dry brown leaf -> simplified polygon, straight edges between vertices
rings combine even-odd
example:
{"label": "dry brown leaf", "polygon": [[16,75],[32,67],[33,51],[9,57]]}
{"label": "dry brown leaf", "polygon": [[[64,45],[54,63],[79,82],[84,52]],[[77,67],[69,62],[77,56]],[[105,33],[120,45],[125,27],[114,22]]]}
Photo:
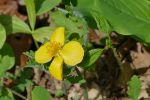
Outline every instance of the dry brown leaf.
{"label": "dry brown leaf", "polygon": [[139,43],[136,44],[136,49],[138,49],[134,51],[132,50],[131,49],[130,54],[132,62],[131,65],[133,69],[148,68],[150,65],[150,54],[144,47],[144,46]]}

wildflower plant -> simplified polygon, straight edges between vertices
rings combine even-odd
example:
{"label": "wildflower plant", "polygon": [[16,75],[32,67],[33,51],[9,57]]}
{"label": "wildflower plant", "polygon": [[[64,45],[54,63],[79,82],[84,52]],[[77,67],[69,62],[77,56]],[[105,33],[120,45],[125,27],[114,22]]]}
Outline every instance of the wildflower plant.
{"label": "wildflower plant", "polygon": [[[35,86],[31,79],[33,73],[32,70],[36,67],[43,69],[51,74],[55,79],[63,81],[69,80],[73,83],[77,83],[81,84],[87,82],[82,79],[84,78],[80,72],[76,67],[77,65],[85,70],[94,70],[95,66],[94,65],[98,58],[102,55],[103,51],[109,48],[113,49],[115,54],[115,50],[112,44],[109,34],[114,31],[122,35],[127,35],[145,44],[150,45],[150,37],[149,33],[150,29],[150,1],[146,0],[24,0],[27,12],[28,20],[29,22],[27,23],[21,19],[15,16],[4,15],[0,14],[0,78],[0,100],[15,100],[14,94],[23,99],[23,100],[27,100],[29,98],[17,93],[18,90],[25,94],[25,90],[30,86],[34,87],[32,91],[32,100],[51,100],[50,93],[44,88],[39,86]],[[15,65],[15,55],[12,48],[6,41],[7,36],[13,33],[22,33],[30,35],[33,37],[34,44],[36,45],[36,51],[28,52],[27,53],[29,60],[28,64],[22,71],[18,72],[20,74],[16,76],[16,73],[8,73]],[[141,85],[140,81],[134,76],[129,83],[129,90],[128,94],[136,100],[139,94]],[[103,41],[97,41],[96,47],[90,42],[88,37],[90,32],[89,29],[104,31],[106,38],[103,40],[106,40],[104,44]],[[50,15],[50,25],[48,26],[36,27],[36,18],[44,14]],[[4,79],[12,79],[15,85],[13,89],[8,87],[4,85]],[[70,75],[72,71],[72,68],[79,75],[75,75],[77,76]],[[64,69],[66,68],[65,65],[70,67],[66,67],[71,71],[66,74]],[[65,77],[65,75],[70,76],[71,77]],[[47,69],[46,70],[47,64],[49,64]],[[138,84],[138,91],[136,88]],[[137,91],[134,93],[135,89]],[[19,79],[19,81],[15,80]],[[42,95],[38,94],[42,93]]]}
{"label": "wildflower plant", "polygon": [[49,71],[53,77],[59,80],[62,80],[63,78],[63,62],[68,65],[70,66],[74,66],[80,63],[83,59],[84,54],[84,50],[79,42],[72,40],[65,44],[65,31],[64,27],[59,27],[53,32],[50,38],[50,41],[47,42],[38,49],[35,53],[35,58],[36,62],[41,63],[46,63],[52,60],[52,63],[50,64]]}

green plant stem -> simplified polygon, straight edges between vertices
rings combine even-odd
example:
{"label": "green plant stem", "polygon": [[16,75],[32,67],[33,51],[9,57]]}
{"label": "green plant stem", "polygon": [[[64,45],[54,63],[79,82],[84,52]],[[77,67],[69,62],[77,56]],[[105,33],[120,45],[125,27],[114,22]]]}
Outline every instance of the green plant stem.
{"label": "green plant stem", "polygon": [[34,43],[37,49],[39,48],[38,42],[33,38]]}
{"label": "green plant stem", "polygon": [[[32,35],[34,43],[37,49],[39,48],[38,42],[34,39],[33,35]],[[34,34],[34,30],[33,29],[31,33]]]}
{"label": "green plant stem", "polygon": [[62,86],[63,84],[65,95],[65,100],[68,100],[68,94],[67,90],[68,92],[66,85],[66,84],[63,80]]}
{"label": "green plant stem", "polygon": [[9,88],[10,91],[15,95],[23,99],[24,100],[28,99],[27,98],[19,93]]}
{"label": "green plant stem", "polygon": [[[107,34],[109,45],[108,47],[111,48],[116,59],[122,73],[124,71],[123,66],[119,58],[115,49],[112,44],[111,38],[110,37],[108,32]],[[125,74],[124,74],[122,76],[125,80]],[[125,83],[124,79],[123,82],[124,83]]]}

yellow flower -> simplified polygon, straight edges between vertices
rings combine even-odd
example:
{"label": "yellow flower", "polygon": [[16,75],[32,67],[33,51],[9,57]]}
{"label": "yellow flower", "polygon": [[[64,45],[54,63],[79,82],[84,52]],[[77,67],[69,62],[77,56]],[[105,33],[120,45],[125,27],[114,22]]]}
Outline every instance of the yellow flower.
{"label": "yellow flower", "polygon": [[74,66],[78,64],[82,61],[84,55],[84,51],[80,43],[76,41],[71,41],[67,43],[64,46],[64,39],[65,41],[64,32],[64,28],[62,27],[60,27],[56,29],[51,36],[50,41],[41,46],[35,53],[35,58],[36,62],[41,63],[46,63],[52,60],[53,58],[53,60],[49,68],[49,71],[53,77],[59,80],[62,80],[63,76],[63,62],[68,65],[70,66]]}

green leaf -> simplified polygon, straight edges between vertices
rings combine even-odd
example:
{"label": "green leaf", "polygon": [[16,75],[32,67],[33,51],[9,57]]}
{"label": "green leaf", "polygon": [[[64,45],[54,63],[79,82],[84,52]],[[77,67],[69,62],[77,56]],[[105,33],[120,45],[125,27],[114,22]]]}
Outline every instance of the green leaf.
{"label": "green leaf", "polygon": [[99,15],[98,13],[92,12],[91,13],[97,25],[97,28],[101,31],[106,33],[107,34],[111,32],[112,31],[110,26],[107,21],[105,17],[104,19],[104,17]]}
{"label": "green leaf", "polygon": [[[100,8],[99,10],[100,6],[99,8],[99,0],[77,0],[78,3],[76,7],[74,7],[74,10],[77,11],[82,12],[84,16],[92,16],[91,13],[92,12],[99,12]],[[85,5],[87,6],[82,6]]]}
{"label": "green leaf", "polygon": [[131,79],[128,84],[129,86],[128,95],[134,100],[138,100],[138,97],[141,91],[141,82],[139,78],[137,77],[139,76],[134,75]]}
{"label": "green leaf", "polygon": [[5,44],[1,50],[0,48],[0,78],[5,72],[13,67],[15,63],[15,59],[13,51],[11,47],[7,44]]}
{"label": "green leaf", "polygon": [[3,89],[0,91],[1,92],[0,95],[0,100],[15,100],[12,93],[9,89],[5,88],[1,88]]}
{"label": "green leaf", "polygon": [[27,63],[27,67],[31,67],[40,66],[41,67],[35,60],[35,52],[31,50],[29,51],[24,52],[24,56],[25,54],[28,58],[29,59]]}
{"label": "green leaf", "polygon": [[71,0],[62,0],[62,2],[66,5],[70,5]]}
{"label": "green leaf", "polygon": [[85,54],[84,58],[81,64],[78,65],[80,66],[84,66],[82,67],[88,68],[93,64],[94,64],[99,57],[100,57],[103,52],[103,49],[93,49],[91,50],[86,53]]}
{"label": "green leaf", "polygon": [[30,85],[34,83],[31,81],[33,75],[32,70],[33,72],[32,68],[27,67],[23,69],[24,70],[19,73],[20,75],[19,77],[18,75],[16,82],[15,80],[15,84],[13,88],[15,90],[18,92],[24,92],[25,88]]}
{"label": "green leaf", "polygon": [[43,64],[45,65],[37,63],[35,60],[35,52],[31,50],[30,51],[24,52],[24,56],[25,54],[28,58],[28,61],[26,67],[34,68],[38,68],[43,71],[46,72],[47,72],[49,65],[50,64]]}
{"label": "green leaf", "polygon": [[[150,12],[149,14],[150,8],[150,1],[146,0],[114,0],[92,0],[78,0],[78,4],[77,9],[82,12],[85,16],[93,16],[89,13],[92,12],[94,12],[98,14],[100,16],[102,16],[111,24],[113,31],[119,32],[117,33],[124,35],[129,35],[141,41],[146,43],[150,43],[150,37],[149,33],[150,25]],[[87,6],[82,6],[82,5],[86,5]]]}
{"label": "green leaf", "polygon": [[[83,17],[84,15],[89,27],[94,28],[96,28],[101,29],[102,27],[100,25],[104,26],[102,25],[104,25],[104,21],[100,19],[105,19],[105,16],[104,18],[100,12],[101,10],[99,6],[99,0],[77,0],[78,3],[76,7],[74,7],[74,11],[77,12],[79,12],[83,14]],[[85,5],[87,6],[82,6]],[[96,25],[97,23],[97,27]]]}
{"label": "green leaf", "polygon": [[19,92],[21,93],[25,91],[26,85],[25,87],[25,83],[19,82],[21,83],[14,85],[16,86],[12,88]]}
{"label": "green leaf", "polygon": [[32,35],[35,40],[41,42],[45,40],[46,39],[47,40],[51,39],[50,38],[51,33],[55,30],[53,28],[46,26],[48,27],[44,27],[36,29]]}
{"label": "green leaf", "polygon": [[38,1],[40,0],[35,0],[36,4],[37,8],[36,6],[37,15],[40,15],[46,12],[51,10],[52,9],[60,3],[61,3],[61,0],[44,0],[41,2]]}
{"label": "green leaf", "polygon": [[58,97],[61,97],[65,94],[63,90],[57,90],[55,94],[57,98]]}
{"label": "green leaf", "polygon": [[20,32],[27,33],[31,33],[31,31],[28,25],[23,21],[17,17],[15,16],[13,16],[12,19],[12,31],[13,33]]}
{"label": "green leaf", "polygon": [[15,16],[1,15],[0,16],[0,22],[5,28],[7,34],[15,33],[19,32],[24,33],[31,33],[31,31],[28,25],[23,21],[17,17]]}
{"label": "green leaf", "polygon": [[49,92],[44,88],[40,86],[37,86],[33,89],[32,94],[32,100],[51,100],[51,97]]}
{"label": "green leaf", "polygon": [[73,16],[67,17],[63,12],[59,11],[55,11],[57,12],[51,13],[51,15],[52,21],[58,26],[62,26],[66,28],[66,31],[70,34],[67,34],[68,36],[72,34],[73,33],[77,33],[80,37],[86,34],[88,31],[86,24],[83,18],[71,17]]}
{"label": "green leaf", "polygon": [[135,1],[129,0],[119,0],[113,1],[115,0],[109,0],[109,2],[105,0],[100,0],[100,4],[102,11],[103,16],[105,16],[109,22],[110,22],[113,27],[114,30],[123,35],[130,35],[136,38],[138,38],[147,43],[150,43],[150,37],[149,33],[150,25],[150,12],[149,14],[150,8],[150,2],[147,0],[133,0]]}
{"label": "green leaf", "polygon": [[81,76],[67,76],[66,79],[67,79],[66,82],[69,82],[73,84],[78,83],[81,85],[82,84],[86,82],[86,80]]}
{"label": "green leaf", "polygon": [[73,100],[79,100],[79,97],[76,93],[73,98]]}
{"label": "green leaf", "polygon": [[6,32],[4,27],[0,24],[0,38],[1,42],[0,43],[0,49],[1,49],[5,42],[6,38]]}
{"label": "green leaf", "polygon": [[73,6],[77,5],[77,0],[62,0],[63,2],[63,4],[68,5],[75,5]]}
{"label": "green leaf", "polygon": [[30,24],[32,30],[34,30],[36,21],[36,15],[35,4],[34,0],[25,0],[25,3],[27,11]]}

